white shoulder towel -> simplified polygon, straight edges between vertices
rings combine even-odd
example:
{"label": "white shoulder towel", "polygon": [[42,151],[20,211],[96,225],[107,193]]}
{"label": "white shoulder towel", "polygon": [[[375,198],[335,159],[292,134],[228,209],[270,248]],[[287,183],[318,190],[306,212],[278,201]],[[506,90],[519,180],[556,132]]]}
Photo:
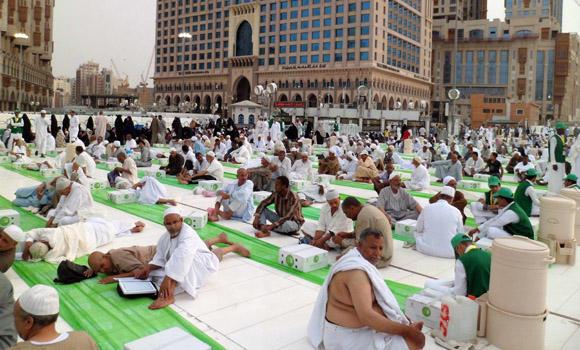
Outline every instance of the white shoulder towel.
{"label": "white shoulder towel", "polygon": [[348,271],[357,269],[366,272],[372,284],[374,293],[378,304],[381,308],[388,319],[397,322],[404,324],[409,324],[409,322],[401,310],[397,302],[395,297],[376,268],[363,257],[356,248],[351,250],[347,253],[334,264],[321,289],[316,301],[307,329],[308,339],[311,345],[318,349],[323,340],[325,319],[328,296],[328,287],[333,275],[339,272]]}

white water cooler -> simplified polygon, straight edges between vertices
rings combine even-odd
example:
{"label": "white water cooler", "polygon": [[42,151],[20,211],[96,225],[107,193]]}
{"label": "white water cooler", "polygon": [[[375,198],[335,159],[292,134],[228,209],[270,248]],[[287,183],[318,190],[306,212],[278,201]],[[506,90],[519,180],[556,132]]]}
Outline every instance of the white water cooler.
{"label": "white water cooler", "polygon": [[565,264],[574,265],[575,261],[577,240],[575,238],[578,220],[576,220],[578,213],[578,208],[576,198],[580,199],[580,191],[573,189],[562,189],[562,196],[545,196],[540,199],[541,210],[540,211],[540,225],[538,239],[549,247],[551,255],[554,257],[557,264]]}
{"label": "white water cooler", "polygon": [[576,203],[575,228],[574,233],[576,243],[580,245],[580,189],[574,188],[565,188],[561,190],[560,194],[565,197],[574,200]]}
{"label": "white water cooler", "polygon": [[490,287],[487,295],[488,299],[481,313],[486,315],[486,336],[490,343],[503,350],[544,350],[545,330],[545,323],[547,315],[547,305],[546,300],[548,267],[554,260],[550,255],[550,251],[545,244],[520,236],[495,239],[491,248],[492,252]]}

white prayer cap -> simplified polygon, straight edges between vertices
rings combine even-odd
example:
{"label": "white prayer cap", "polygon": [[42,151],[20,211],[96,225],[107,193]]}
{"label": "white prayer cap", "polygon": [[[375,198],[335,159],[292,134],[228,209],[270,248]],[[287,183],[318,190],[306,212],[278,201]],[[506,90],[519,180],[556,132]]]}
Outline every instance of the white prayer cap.
{"label": "white prayer cap", "polygon": [[215,153],[212,151],[210,151],[206,153],[206,156],[214,157],[215,159]]}
{"label": "white prayer cap", "polygon": [[40,284],[34,286],[26,291],[19,297],[18,302],[22,310],[29,314],[36,316],[45,316],[54,315],[59,313],[59,296],[57,291],[55,288],[45,285]]}
{"label": "white prayer cap", "polygon": [[203,135],[202,138],[202,139],[207,140],[208,138],[208,136],[207,135]]}
{"label": "white prayer cap", "polygon": [[297,141],[299,142],[303,142],[304,140],[304,138],[302,137]]}
{"label": "white prayer cap", "polygon": [[58,192],[62,191],[67,188],[71,185],[71,181],[68,179],[64,177],[61,177],[57,179],[55,189],[56,187],[56,191]]}
{"label": "white prayer cap", "polygon": [[370,145],[371,149],[376,149],[377,147],[377,145],[373,143],[373,144]]}
{"label": "white prayer cap", "polygon": [[441,191],[442,196],[443,195],[446,195],[452,198],[454,197],[455,193],[455,189],[449,186],[444,186]]}
{"label": "white prayer cap", "polygon": [[196,141],[198,140],[197,137],[193,136],[192,138],[191,136],[191,140],[195,142]]}
{"label": "white prayer cap", "polygon": [[226,135],[226,138],[229,139],[232,137],[230,135]]}
{"label": "white prayer cap", "polygon": [[420,157],[416,156],[412,159],[415,161],[421,164],[423,161],[424,160]]}
{"label": "white prayer cap", "polygon": [[451,176],[446,176],[443,180],[444,185],[448,185],[449,182],[453,180],[455,180],[455,178]]}
{"label": "white prayer cap", "polygon": [[113,145],[116,147],[120,147],[121,145],[120,141],[117,140],[113,142]]}
{"label": "white prayer cap", "polygon": [[325,197],[327,201],[332,200],[339,198],[339,192],[333,189],[326,191]]}
{"label": "white prayer cap", "polygon": [[361,157],[363,155],[369,155],[369,153],[365,150],[364,150],[360,153]]}
{"label": "white prayer cap", "polygon": [[103,143],[105,146],[109,144],[109,141],[105,140],[104,139]]}
{"label": "white prayer cap", "polygon": [[17,242],[22,242],[26,240],[26,235],[21,228],[15,225],[10,225],[1,230],[5,233],[13,240]]}
{"label": "white prayer cap", "polygon": [[298,152],[298,149],[294,147],[293,146],[290,150],[290,152]]}
{"label": "white prayer cap", "polygon": [[399,176],[401,176],[397,173],[394,172],[390,174],[389,179],[390,180],[391,180],[396,177]]}
{"label": "white prayer cap", "polygon": [[351,158],[355,158],[355,156],[353,152],[352,151],[348,151],[346,154],[347,156]]}
{"label": "white prayer cap", "polygon": [[164,218],[170,215],[176,214],[180,216],[181,216],[181,210],[178,208],[173,206],[168,208],[164,211]]}
{"label": "white prayer cap", "polygon": [[48,252],[48,247],[45,243],[39,242],[35,242],[30,246],[29,251],[31,258],[31,262],[37,262],[41,260],[45,257]]}
{"label": "white prayer cap", "polygon": [[47,113],[46,110],[41,110],[40,113],[42,114],[46,114]]}
{"label": "white prayer cap", "polygon": [[177,152],[177,149],[174,147],[173,146],[170,150],[170,153],[175,152]]}

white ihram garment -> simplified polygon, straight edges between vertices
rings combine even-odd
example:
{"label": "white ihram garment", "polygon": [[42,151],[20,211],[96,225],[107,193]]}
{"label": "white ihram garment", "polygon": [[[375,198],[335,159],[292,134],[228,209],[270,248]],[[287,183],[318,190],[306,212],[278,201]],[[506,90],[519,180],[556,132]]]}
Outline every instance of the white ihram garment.
{"label": "white ihram garment", "polygon": [[352,329],[342,327],[329,323],[325,318],[328,299],[328,287],[335,273],[358,269],[366,273],[371,283],[378,304],[387,318],[392,321],[407,325],[410,323],[400,309],[394,296],[377,269],[360,255],[357,249],[352,249],[334,264],[319,293],[307,329],[307,335],[310,343],[315,349],[338,350],[366,350],[377,349],[404,350],[408,349],[403,337],[384,333],[380,333],[367,327]]}
{"label": "white ihram garment", "polygon": [[151,277],[156,284],[160,284],[165,276],[169,277],[177,282],[177,288],[176,293],[182,290],[194,298],[197,296],[197,290],[202,287],[209,276],[217,271],[219,266],[219,261],[216,255],[211,252],[195,231],[190,226],[183,224],[179,235],[172,239],[169,232],[165,232],[158,241],[156,253],[150,264],[161,267],[161,269],[156,270],[151,273]]}
{"label": "white ihram garment", "polygon": [[142,182],[146,182],[142,188],[136,190],[139,203],[148,205],[155,204],[161,199],[167,199],[168,197],[166,187],[153,177],[147,176],[142,179]]}

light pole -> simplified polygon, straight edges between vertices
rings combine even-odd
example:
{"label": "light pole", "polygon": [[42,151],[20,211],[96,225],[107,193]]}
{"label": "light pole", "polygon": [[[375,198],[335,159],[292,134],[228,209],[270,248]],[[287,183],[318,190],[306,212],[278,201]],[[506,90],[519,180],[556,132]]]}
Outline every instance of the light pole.
{"label": "light pole", "polygon": [[268,83],[265,89],[262,85],[257,85],[254,89],[254,93],[259,97],[264,97],[267,99],[268,117],[271,117],[272,112],[271,101],[271,97],[275,95],[277,91],[278,88],[276,83]]}
{"label": "light pole", "polygon": [[180,102],[183,102],[183,96],[185,81],[185,73],[184,69],[185,61],[185,47],[186,39],[190,39],[192,38],[192,34],[188,32],[182,32],[178,34],[178,38],[182,39],[181,71],[181,81],[180,98]]}
{"label": "light pole", "polygon": [[[17,104],[17,108],[20,109],[21,107],[22,95],[22,91],[23,69],[23,49],[24,45],[22,42],[19,46],[20,52],[19,63],[20,67],[19,72],[18,96]],[[14,34],[14,39],[28,40],[29,36],[25,33],[20,32]]]}

